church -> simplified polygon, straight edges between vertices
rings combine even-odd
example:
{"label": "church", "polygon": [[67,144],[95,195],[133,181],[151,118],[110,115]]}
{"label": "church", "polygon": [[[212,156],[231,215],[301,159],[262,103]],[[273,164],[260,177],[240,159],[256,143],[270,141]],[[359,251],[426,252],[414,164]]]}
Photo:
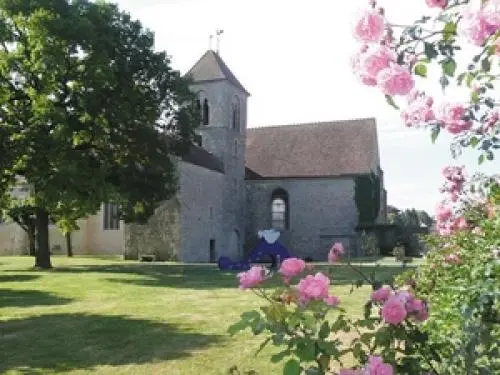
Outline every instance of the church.
{"label": "church", "polygon": [[[376,123],[374,118],[251,128],[247,128],[247,102],[250,95],[216,51],[208,50],[187,73],[192,83],[191,89],[196,95],[202,121],[197,131],[196,143],[178,163],[179,190],[175,197],[161,204],[146,225],[126,224],[116,219],[117,207],[104,203],[100,212],[79,222],[80,229],[72,234],[74,254],[122,255],[125,259],[136,260],[144,256],[153,256],[158,260],[176,260],[186,262],[216,262],[220,255],[241,260],[257,244],[259,230],[272,228],[280,232],[280,241],[293,255],[318,261],[325,261],[327,252],[333,242],[340,241],[352,256],[358,255],[359,241],[357,230],[358,216],[354,195],[355,177],[373,172],[380,177],[380,210],[377,222],[385,224],[387,195],[380,163]],[[12,224],[0,226],[0,254],[19,254],[27,248],[27,239],[22,229]],[[64,239],[53,225],[50,232],[52,254],[64,253]]]}

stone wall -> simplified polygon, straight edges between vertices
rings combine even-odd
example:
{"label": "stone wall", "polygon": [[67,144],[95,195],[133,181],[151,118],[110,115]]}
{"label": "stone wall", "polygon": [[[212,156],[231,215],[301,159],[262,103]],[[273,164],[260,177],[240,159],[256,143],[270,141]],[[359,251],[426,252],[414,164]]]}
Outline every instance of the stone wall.
{"label": "stone wall", "polygon": [[327,252],[333,242],[340,240],[351,254],[357,254],[357,236],[354,229],[357,224],[357,211],[354,199],[354,178],[318,178],[316,179],[298,179],[264,180],[247,181],[247,227],[246,232],[247,238],[254,236],[257,230],[271,227],[271,196],[273,191],[278,188],[282,188],[288,192],[289,198],[290,221],[288,229],[282,232],[281,242],[290,249],[293,255],[304,257],[310,257],[316,261],[326,260]]}
{"label": "stone wall", "polygon": [[228,254],[227,241],[228,234],[224,232],[225,211],[223,209],[223,196],[225,180],[224,174],[183,162],[181,166],[179,199],[182,203],[180,209],[180,247],[179,260],[186,262],[210,262],[210,240],[215,240],[215,257]]}
{"label": "stone wall", "polygon": [[135,224],[129,224],[125,226],[124,237],[124,258],[130,260],[137,260],[142,255],[149,255],[154,254],[157,260],[176,260],[179,258],[180,240],[180,202],[178,197],[174,197],[157,208],[154,214],[145,225]]}

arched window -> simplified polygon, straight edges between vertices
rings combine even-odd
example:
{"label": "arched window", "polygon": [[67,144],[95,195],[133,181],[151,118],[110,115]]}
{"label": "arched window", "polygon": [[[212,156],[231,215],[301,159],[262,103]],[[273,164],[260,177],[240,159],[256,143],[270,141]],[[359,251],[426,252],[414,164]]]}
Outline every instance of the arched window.
{"label": "arched window", "polygon": [[196,105],[196,115],[201,117],[198,118],[200,119],[200,123],[202,122],[202,118],[201,103],[200,99],[197,99],[196,102],[195,107]]}
{"label": "arched window", "polygon": [[204,99],[203,106],[203,110],[202,119],[203,125],[208,125],[209,123],[209,107],[208,100],[206,99]]}
{"label": "arched window", "polygon": [[232,128],[239,131],[240,129],[240,109],[239,100],[236,96],[233,100],[232,109]]}
{"label": "arched window", "polygon": [[271,208],[272,229],[283,230],[289,228],[289,201],[288,194],[285,190],[281,189],[277,189],[272,193]]}

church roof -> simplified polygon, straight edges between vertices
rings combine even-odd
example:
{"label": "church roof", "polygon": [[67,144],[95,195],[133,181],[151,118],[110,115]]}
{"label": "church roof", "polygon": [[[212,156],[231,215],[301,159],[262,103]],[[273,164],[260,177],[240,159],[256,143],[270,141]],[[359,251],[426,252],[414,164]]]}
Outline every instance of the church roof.
{"label": "church roof", "polygon": [[233,85],[249,95],[248,91],[243,86],[227,66],[220,56],[214,51],[208,50],[186,74],[188,76],[195,82],[217,81],[222,80],[226,80],[233,84]]}
{"label": "church roof", "polygon": [[[369,173],[373,169],[379,168],[379,156],[376,123],[374,118],[329,122],[250,128],[247,131],[246,166],[262,178],[293,178],[316,177],[331,177]],[[253,178],[247,174],[249,179],[260,179],[256,176]]]}
{"label": "church roof", "polygon": [[211,170],[218,172],[224,173],[224,167],[222,162],[215,156],[204,149],[195,145],[191,145],[188,152],[182,156],[182,160],[188,163],[192,164]]}

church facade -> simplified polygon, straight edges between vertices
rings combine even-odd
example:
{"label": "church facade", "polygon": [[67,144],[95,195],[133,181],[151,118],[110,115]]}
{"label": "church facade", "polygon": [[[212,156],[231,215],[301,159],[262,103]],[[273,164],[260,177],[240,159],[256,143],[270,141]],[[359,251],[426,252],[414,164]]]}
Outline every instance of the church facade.
{"label": "church facade", "polygon": [[[146,225],[126,225],[115,218],[116,208],[106,203],[98,214],[80,221],[80,230],[73,234],[74,253],[79,254],[119,254],[128,259],[138,259],[145,255],[154,255],[157,260],[177,260],[187,262],[215,262],[220,255],[241,260],[256,243],[258,230],[273,228],[281,232],[280,241],[294,255],[323,261],[332,242],[341,241],[352,256],[358,252],[357,211],[354,196],[354,181],[357,176],[374,172],[381,178],[381,207],[378,221],[384,223],[386,218],[386,192],[383,185],[383,172],[380,166],[376,124],[374,119],[367,119],[251,128],[247,128],[247,102],[249,94],[216,52],[208,50],[187,74],[192,80],[191,88],[197,97],[197,104],[202,115],[196,141],[187,155],[178,160],[179,190],[175,197],[160,205]],[[27,240],[20,229],[12,225],[0,225],[0,253],[18,253],[26,248]],[[51,245],[53,253],[64,252],[64,238],[51,227]]]}

